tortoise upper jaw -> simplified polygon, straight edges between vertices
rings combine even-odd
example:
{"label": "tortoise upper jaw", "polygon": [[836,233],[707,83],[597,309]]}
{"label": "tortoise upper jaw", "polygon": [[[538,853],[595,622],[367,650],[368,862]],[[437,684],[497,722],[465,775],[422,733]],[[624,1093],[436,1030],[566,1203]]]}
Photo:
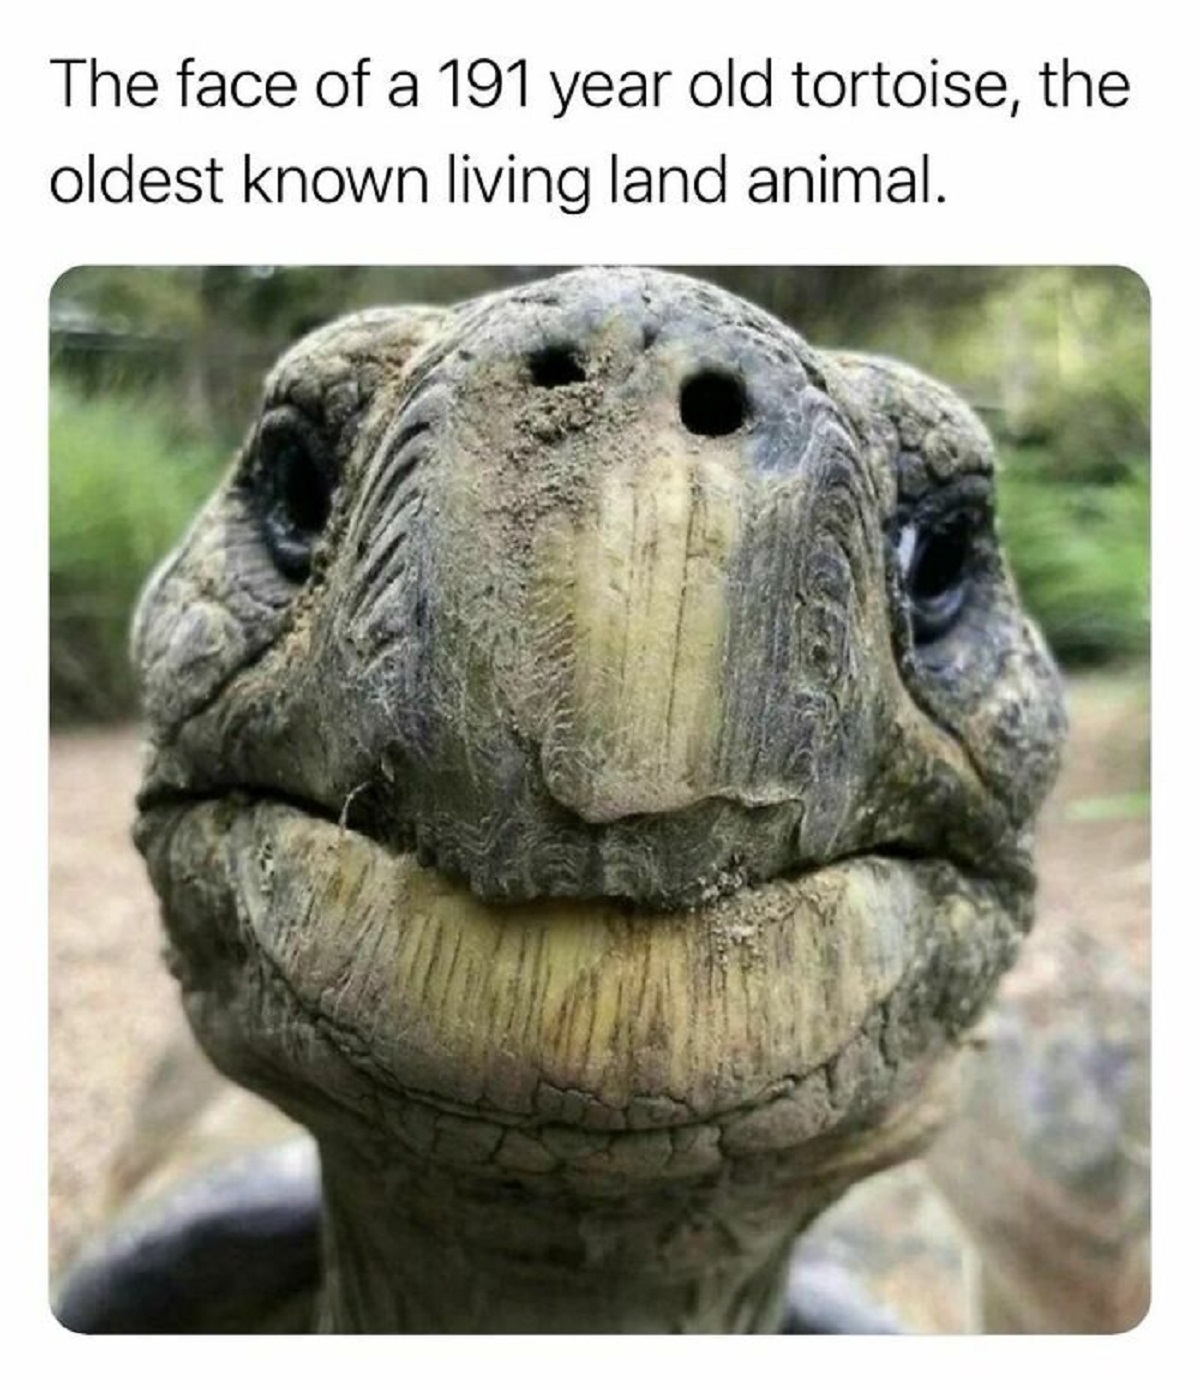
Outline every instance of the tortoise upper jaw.
{"label": "tortoise upper jaw", "polygon": [[662,813],[616,813],[590,820],[556,800],[531,759],[521,765],[531,785],[509,801],[490,807],[480,799],[446,807],[434,804],[413,817],[407,807],[397,807],[390,780],[353,786],[345,793],[315,797],[281,786],[193,781],[169,754],[151,759],[137,802],[140,815],[133,836],[144,852],[156,826],[204,803],[221,804],[232,813],[262,804],[292,809],[298,816],[367,838],[388,856],[414,855],[416,864],[441,874],[483,903],[502,906],[554,901],[613,906],[648,912],[695,911],[755,886],[814,873],[850,860],[872,857],[899,862],[953,864],[959,875],[1019,901],[1033,892],[1032,834],[1014,832],[1000,810],[983,803],[979,811],[989,827],[986,856],[976,855],[979,827],[964,818],[960,835],[948,835],[937,826],[923,837],[911,822],[840,821],[823,831],[817,806],[781,788],[767,789],[759,801],[742,789],[724,789]]}

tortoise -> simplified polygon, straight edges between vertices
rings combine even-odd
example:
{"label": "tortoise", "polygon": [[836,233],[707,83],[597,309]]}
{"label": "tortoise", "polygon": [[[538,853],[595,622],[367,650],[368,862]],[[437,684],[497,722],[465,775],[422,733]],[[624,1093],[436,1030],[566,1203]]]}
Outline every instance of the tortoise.
{"label": "tortoise", "polygon": [[[264,1144],[139,1204],[74,1270],[57,1297],[61,1320],[81,1330],[724,1332],[894,1330],[885,1292],[904,1246],[873,1216],[818,1220],[855,1185],[924,1151],[955,1104],[958,1059],[1033,922],[1032,827],[1058,767],[1066,720],[1055,664],[1017,595],[996,532],[992,441],[955,393],[900,363],[815,348],[762,310],[696,279],[644,269],[585,269],[443,309],[407,307],[360,312],[307,335],[269,373],[260,413],[227,479],[144,591],[132,636],[147,735],[135,838],[155,885],[190,1027],[212,1064],[314,1136]],[[1056,1194],[1095,1193],[1097,1172],[1123,1181],[1109,1082],[1133,1093],[1141,1025],[1116,1036],[1084,988],[1056,1033],[1010,1001],[968,1107],[1025,1154],[1058,1157]],[[982,1249],[991,1326],[1022,1326],[1041,1227],[986,1208],[950,1162],[918,1169],[923,1192],[938,1171],[961,1216],[943,1225]],[[1081,1059],[1104,1055],[1103,1104],[1072,1106]],[[873,1237],[848,1278],[847,1233]],[[1075,942],[1057,978],[1074,982]]]}

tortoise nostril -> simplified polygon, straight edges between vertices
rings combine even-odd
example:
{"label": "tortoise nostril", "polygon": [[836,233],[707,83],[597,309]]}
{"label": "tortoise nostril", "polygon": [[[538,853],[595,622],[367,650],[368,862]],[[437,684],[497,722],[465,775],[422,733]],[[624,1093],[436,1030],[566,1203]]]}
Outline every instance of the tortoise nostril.
{"label": "tortoise nostril", "polygon": [[680,395],[680,417],[686,429],[693,434],[711,437],[719,437],[733,433],[743,425],[747,412],[747,401],[742,383],[733,375],[719,371],[707,370],[699,373],[684,383]]}
{"label": "tortoise nostril", "polygon": [[533,383],[537,387],[552,388],[582,382],[585,378],[585,372],[578,353],[572,348],[565,346],[554,346],[540,350],[529,357],[529,366]]}

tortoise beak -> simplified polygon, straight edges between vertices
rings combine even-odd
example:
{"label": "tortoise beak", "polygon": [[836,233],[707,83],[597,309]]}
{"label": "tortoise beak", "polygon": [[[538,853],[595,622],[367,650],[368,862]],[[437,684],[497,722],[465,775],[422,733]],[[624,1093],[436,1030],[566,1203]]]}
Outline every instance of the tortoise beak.
{"label": "tortoise beak", "polygon": [[[632,815],[671,812],[722,792],[719,761],[723,709],[721,672],[728,626],[731,561],[738,534],[741,482],[727,458],[687,455],[666,438],[643,458],[606,474],[591,512],[577,523],[549,527],[538,539],[533,618],[547,645],[545,669],[552,673],[553,705],[542,720],[541,767],[550,795],[585,820],[597,824]],[[557,634],[571,635],[551,651]]]}

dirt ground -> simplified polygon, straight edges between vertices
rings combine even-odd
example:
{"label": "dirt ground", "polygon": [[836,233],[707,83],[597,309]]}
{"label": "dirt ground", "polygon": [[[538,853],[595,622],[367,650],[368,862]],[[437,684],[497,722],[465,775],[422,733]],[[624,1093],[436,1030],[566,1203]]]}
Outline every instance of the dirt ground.
{"label": "dirt ground", "polygon": [[[162,965],[155,905],[127,831],[138,774],[137,735],[128,729],[64,733],[52,737],[50,759],[50,910],[49,937],[50,1049],[49,1222],[51,1267],[57,1269],[104,1215],[106,1174],[131,1124],[139,1092],[179,1021],[174,985]],[[1064,775],[1043,817],[1041,834],[1042,920],[1083,925],[1127,952],[1134,968],[1148,972],[1150,901],[1149,704],[1146,675],[1139,673],[1081,678],[1070,685],[1072,737]]]}

